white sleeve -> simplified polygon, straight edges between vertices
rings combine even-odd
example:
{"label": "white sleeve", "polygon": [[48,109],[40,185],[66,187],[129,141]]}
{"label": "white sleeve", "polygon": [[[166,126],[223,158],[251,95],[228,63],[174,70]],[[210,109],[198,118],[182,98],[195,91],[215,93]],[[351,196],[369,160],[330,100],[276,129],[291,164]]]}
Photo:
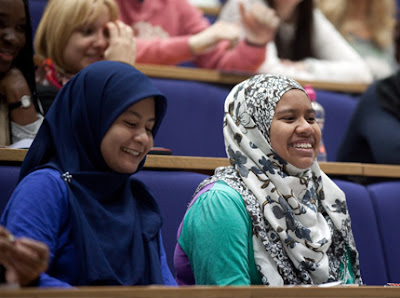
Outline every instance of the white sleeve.
{"label": "white sleeve", "polygon": [[240,23],[241,21],[241,17],[239,7],[239,2],[243,2],[247,10],[248,9],[255,3],[263,0],[228,0],[223,6],[218,16],[218,21],[223,21],[233,23]]}
{"label": "white sleeve", "polygon": [[306,59],[306,63],[310,70],[314,75],[316,79],[334,81],[362,83],[371,83],[373,79],[372,75],[367,65],[361,57],[327,19],[319,9],[314,9],[314,35],[312,47],[316,57]]}
{"label": "white sleeve", "polygon": [[266,59],[257,71],[261,73],[277,73],[286,75],[295,79],[304,80],[341,82],[354,83],[368,83],[372,82],[372,76],[368,67],[363,60],[326,18],[319,9],[314,9],[313,15],[314,19],[313,42],[312,46],[316,57],[312,58],[307,58],[303,60],[306,66],[305,71],[300,71],[290,66],[281,63],[277,53],[276,45],[272,42],[267,45]]}
{"label": "white sleeve", "polygon": [[16,123],[11,121],[11,125],[12,143],[15,143],[21,140],[26,139],[34,139],[43,121],[44,117],[40,114],[38,112],[37,117],[38,119],[34,122],[24,126],[22,126]]}

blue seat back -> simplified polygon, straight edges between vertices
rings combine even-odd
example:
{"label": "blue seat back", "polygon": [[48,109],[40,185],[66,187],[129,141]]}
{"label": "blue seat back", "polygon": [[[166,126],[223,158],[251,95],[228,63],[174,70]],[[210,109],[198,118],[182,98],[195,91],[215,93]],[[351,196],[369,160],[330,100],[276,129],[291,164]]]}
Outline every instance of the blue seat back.
{"label": "blue seat back", "polygon": [[28,0],[29,4],[29,8],[31,16],[32,29],[32,33],[33,39],[42,16],[44,9],[48,2],[48,0]]}
{"label": "blue seat back", "polygon": [[174,155],[213,157],[226,157],[224,141],[222,130],[223,122],[224,101],[230,90],[228,89],[209,84],[191,81],[152,79],[154,85],[168,97],[168,107],[166,115],[162,125],[155,139],[155,146],[163,147],[171,149]]}
{"label": "blue seat back", "polygon": [[346,94],[320,90],[316,90],[317,101],[325,108],[325,124],[323,132],[323,139],[327,154],[327,161],[337,161],[336,157],[338,148],[346,132],[348,124],[357,104],[358,97],[354,97]]}
{"label": "blue seat back", "polygon": [[0,165],[0,215],[1,215],[13,191],[17,184],[18,179],[20,170],[20,167],[18,166]]}
{"label": "blue seat back", "polygon": [[352,225],[352,229],[359,255],[360,267],[361,275],[364,283],[368,285],[383,285],[387,283],[388,279],[384,258],[383,248],[381,244],[381,237],[377,225],[375,210],[366,187],[358,184],[337,179],[334,179],[335,183],[345,192],[348,208],[350,214]]}
{"label": "blue seat back", "polygon": [[177,171],[149,171],[145,170],[138,173],[134,176],[146,184],[159,204],[163,218],[162,235],[169,266],[173,274],[175,275],[173,260],[175,246],[178,227],[186,211],[187,206],[191,199],[194,192],[199,184],[208,176],[197,173]]}
{"label": "blue seat back", "polygon": [[[387,271],[388,282],[400,282],[400,255],[398,250],[400,246],[400,239],[398,229],[400,225],[400,181],[392,181],[390,182],[384,182],[372,184],[367,187],[373,204],[373,207],[376,213],[377,224],[381,238]],[[368,244],[371,246],[375,245],[375,239],[371,239]]]}

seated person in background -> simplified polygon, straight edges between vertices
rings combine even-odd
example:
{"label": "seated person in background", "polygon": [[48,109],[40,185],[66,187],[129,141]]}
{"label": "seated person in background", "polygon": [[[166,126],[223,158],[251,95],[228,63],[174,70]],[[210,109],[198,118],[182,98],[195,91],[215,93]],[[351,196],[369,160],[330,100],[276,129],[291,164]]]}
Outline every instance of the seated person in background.
{"label": "seated person in background", "polygon": [[[400,135],[398,132],[400,128],[400,70],[398,69],[396,73],[384,79],[378,80],[373,84],[362,94],[350,121],[349,122],[347,131],[338,150],[337,157],[337,161],[348,162],[355,162],[385,164],[400,164]],[[397,63],[400,64],[400,21],[397,21],[394,43],[396,48],[396,55]]]}
{"label": "seated person in background", "polygon": [[239,13],[241,9],[255,9],[263,15],[267,16],[272,13],[277,15],[280,21],[274,42],[268,43],[265,62],[256,70],[261,73],[274,73],[286,75],[296,79],[318,81],[368,83],[372,82],[372,76],[365,62],[317,8],[313,8],[313,0],[293,0],[289,1],[273,0],[229,0],[224,6],[220,14],[219,19],[224,21],[235,22],[239,21]]}
{"label": "seated person in background", "polygon": [[353,236],[344,193],[321,170],[316,159],[322,132],[315,120],[310,100],[298,82],[283,76],[273,75],[257,75],[237,85],[230,93],[225,102],[224,134],[226,149],[231,166],[217,168],[214,175],[200,184],[182,222],[181,229],[178,233],[178,242],[175,252],[175,264],[178,284],[219,285],[245,285],[262,284],[274,286],[282,285],[319,284],[336,281],[344,283],[361,283],[358,255]]}
{"label": "seated person in background", "polygon": [[273,38],[269,25],[267,27],[259,16],[252,12],[241,15],[242,24],[247,30],[244,38],[238,41],[239,35],[238,27],[225,22],[217,22],[210,26],[209,22],[203,15],[201,11],[192,5],[186,0],[115,0],[119,4],[121,20],[133,27],[137,41],[137,50],[136,63],[165,64],[174,65],[191,60],[199,67],[215,69],[247,71],[254,72],[265,59],[265,44]]}
{"label": "seated person in background", "polygon": [[158,205],[145,186],[132,175],[141,169],[166,110],[166,99],[147,77],[128,64],[112,61],[99,61],[88,66],[72,78],[59,92],[22,164],[20,180],[1,218],[1,223],[15,235],[29,237],[46,243],[50,249],[51,257],[48,271],[40,276],[38,285],[48,287],[63,287],[93,285],[123,285],[176,284],[167,264],[160,231],[162,222]]}
{"label": "seated person in background", "polygon": [[17,284],[21,286],[31,285],[39,276],[43,272],[47,270],[49,258],[49,251],[47,246],[40,242],[26,238],[15,239],[13,235],[8,230],[1,226],[0,227],[0,285],[5,282],[8,284]]}
{"label": "seated person in background", "polygon": [[0,0],[0,110],[0,146],[6,146],[26,138],[34,139],[44,117],[38,113],[39,107],[36,94],[34,75],[33,55],[31,29],[30,18],[27,0]]}
{"label": "seated person in background", "polygon": [[318,4],[320,9],[336,28],[339,31],[366,62],[370,69],[374,79],[378,79],[386,77],[394,73],[396,64],[394,54],[393,39],[395,20],[396,4],[394,0],[353,0],[349,1],[345,0],[319,0]]}
{"label": "seated person in background", "polygon": [[58,90],[76,73],[88,65],[96,61],[103,60],[121,61],[134,65],[136,47],[132,29],[118,20],[118,8],[113,0],[53,0],[48,2],[35,35],[34,44],[36,57],[40,66],[36,74],[36,81],[38,85],[39,98],[42,100],[45,112],[48,110]]}

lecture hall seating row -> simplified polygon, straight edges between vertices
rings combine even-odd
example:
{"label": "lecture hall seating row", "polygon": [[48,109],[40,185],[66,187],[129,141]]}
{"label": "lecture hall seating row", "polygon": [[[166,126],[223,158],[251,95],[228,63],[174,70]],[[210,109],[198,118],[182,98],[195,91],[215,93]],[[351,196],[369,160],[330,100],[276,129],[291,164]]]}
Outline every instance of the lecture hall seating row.
{"label": "lecture hall seating row", "polygon": [[[175,79],[162,79],[153,77],[152,80],[156,87],[164,93],[168,99],[168,109],[162,125],[155,139],[155,146],[172,149],[173,155],[213,157],[226,157],[222,128],[224,112],[224,102],[231,88],[230,86],[213,84],[204,82]],[[327,153],[328,161],[336,161],[336,154],[340,143],[345,133],[349,121],[357,103],[358,95],[354,95],[324,90],[316,90],[317,99],[325,109],[326,113],[325,126],[323,132],[323,138]]]}
{"label": "lecture hall seating row", "polygon": [[[396,249],[400,244],[400,240],[396,229],[400,223],[398,212],[400,208],[400,201],[398,197],[400,190],[400,166],[351,164],[341,163],[324,163],[320,165],[328,175],[332,176],[337,184],[346,194],[348,206],[352,221],[352,225],[356,243],[360,254],[361,274],[366,285],[384,285],[389,282],[400,282],[400,256]],[[217,158],[166,156],[148,155],[144,170],[136,174],[137,178],[145,183],[152,192],[159,204],[164,219],[162,231],[168,262],[173,271],[173,253],[176,242],[176,231],[194,191],[200,182],[211,174],[215,167],[228,165],[227,159]],[[7,149],[0,149],[0,213],[4,207],[16,184],[21,162],[26,152],[25,150]],[[363,185],[343,180],[342,177],[350,174],[358,176],[382,176],[388,178],[396,178],[397,180],[378,182],[367,185]]]}

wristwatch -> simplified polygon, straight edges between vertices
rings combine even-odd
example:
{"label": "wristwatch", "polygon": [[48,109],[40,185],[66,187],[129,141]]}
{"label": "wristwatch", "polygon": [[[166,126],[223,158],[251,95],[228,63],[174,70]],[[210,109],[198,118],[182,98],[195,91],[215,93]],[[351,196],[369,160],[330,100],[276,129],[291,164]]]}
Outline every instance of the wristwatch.
{"label": "wristwatch", "polygon": [[31,96],[27,95],[23,95],[17,102],[9,104],[8,109],[9,107],[9,111],[11,111],[15,109],[20,107],[25,109],[30,107],[31,105]]}

